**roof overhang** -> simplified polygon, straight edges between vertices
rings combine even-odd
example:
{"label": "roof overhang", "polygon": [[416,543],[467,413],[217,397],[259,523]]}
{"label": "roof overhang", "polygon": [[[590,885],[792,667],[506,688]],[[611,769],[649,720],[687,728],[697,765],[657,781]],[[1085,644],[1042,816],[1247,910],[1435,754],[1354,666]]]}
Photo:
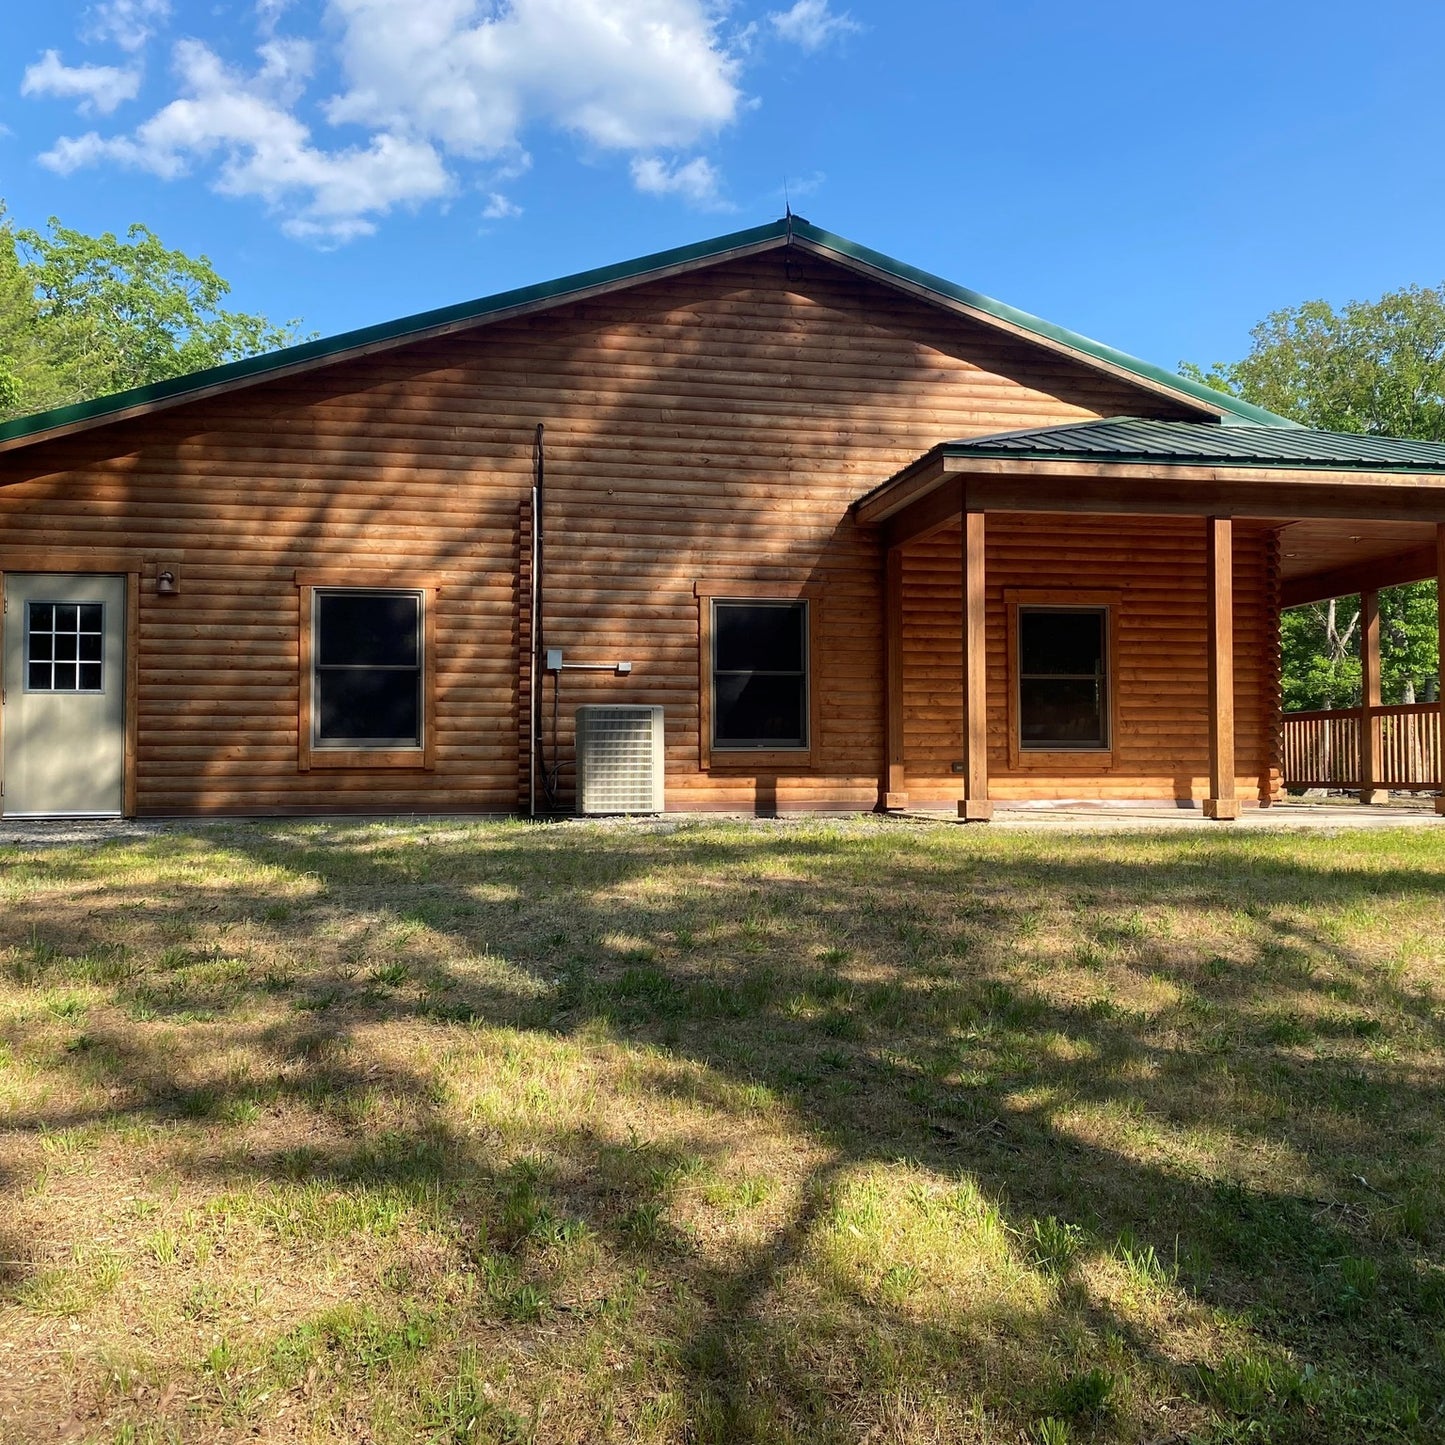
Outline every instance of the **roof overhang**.
{"label": "roof overhang", "polygon": [[879,529],[886,546],[898,546],[945,527],[967,510],[989,511],[1193,516],[1218,515],[1279,519],[1320,518],[1445,523],[1445,473],[1245,465],[1141,463],[982,456],[940,445],[853,504],[853,516],[860,525]]}
{"label": "roof overhang", "polygon": [[983,295],[917,269],[790,216],[776,222],[602,268],[302,344],[110,396],[0,423],[0,453],[31,445],[413,343],[431,340],[777,249],[790,248],[816,256],[924,302],[1022,340],[1181,405],[1208,421],[1292,427],[1292,422]]}

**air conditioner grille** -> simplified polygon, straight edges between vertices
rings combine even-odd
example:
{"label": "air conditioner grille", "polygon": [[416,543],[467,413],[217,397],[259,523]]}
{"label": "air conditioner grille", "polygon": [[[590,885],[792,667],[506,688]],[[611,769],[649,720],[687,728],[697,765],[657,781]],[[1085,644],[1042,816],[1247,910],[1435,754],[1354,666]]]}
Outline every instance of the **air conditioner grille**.
{"label": "air conditioner grille", "polygon": [[651,813],[663,811],[664,749],[663,708],[659,706],[610,705],[581,707],[576,713],[578,773],[577,811],[583,815]]}

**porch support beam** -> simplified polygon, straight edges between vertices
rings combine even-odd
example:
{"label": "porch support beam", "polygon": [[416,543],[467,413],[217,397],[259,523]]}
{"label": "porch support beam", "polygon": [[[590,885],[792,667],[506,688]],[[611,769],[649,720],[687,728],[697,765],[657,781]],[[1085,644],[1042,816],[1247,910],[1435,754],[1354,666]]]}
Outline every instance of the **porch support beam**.
{"label": "porch support beam", "polygon": [[885,684],[885,761],[882,804],[885,811],[897,811],[907,807],[908,801],[904,745],[903,626],[903,553],[901,547],[891,547],[885,550],[884,604],[885,614],[884,664]]}
{"label": "porch support beam", "polygon": [[1436,546],[1433,540],[1426,545],[1415,547],[1392,555],[1283,581],[1282,585],[1281,606],[1286,608],[1351,595],[1365,590],[1405,584],[1434,578],[1436,563]]}
{"label": "porch support beam", "polygon": [[[1441,645],[1445,648],[1445,523],[1436,523],[1436,578],[1439,638]],[[1435,812],[1445,816],[1445,685],[1438,689],[1440,715],[1437,736],[1438,740],[1435,760],[1436,778],[1442,787],[1442,792],[1435,797]],[[1445,650],[1440,655],[1445,659]]]}
{"label": "porch support beam", "polygon": [[961,821],[987,821],[993,817],[993,806],[988,794],[985,604],[985,514],[980,511],[967,511],[963,514],[961,559],[962,563],[963,757],[964,793],[958,804],[958,815]]}
{"label": "porch support beam", "polygon": [[1233,629],[1233,566],[1232,521],[1231,517],[1210,517],[1206,519],[1208,614],[1208,673],[1210,786],[1203,810],[1207,817],[1223,821],[1239,818],[1235,776]]}
{"label": "porch support beam", "polygon": [[1381,771],[1380,739],[1376,727],[1376,712],[1381,704],[1381,671],[1379,598],[1377,590],[1367,589],[1361,592],[1360,628],[1362,679],[1360,720],[1360,800],[1363,805],[1388,802],[1388,791],[1377,786]]}

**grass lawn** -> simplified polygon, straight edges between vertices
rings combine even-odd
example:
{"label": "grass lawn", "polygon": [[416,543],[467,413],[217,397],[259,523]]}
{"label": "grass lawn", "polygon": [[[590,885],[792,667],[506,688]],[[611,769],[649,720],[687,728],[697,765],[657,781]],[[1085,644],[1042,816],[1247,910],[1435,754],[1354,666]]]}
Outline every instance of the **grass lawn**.
{"label": "grass lawn", "polygon": [[1445,1433],[1445,833],[1072,835],[861,822],[650,827],[288,823],[201,825],[86,846],[0,847],[0,1436],[14,1441],[861,1441],[1079,1442],[1433,1440]]}

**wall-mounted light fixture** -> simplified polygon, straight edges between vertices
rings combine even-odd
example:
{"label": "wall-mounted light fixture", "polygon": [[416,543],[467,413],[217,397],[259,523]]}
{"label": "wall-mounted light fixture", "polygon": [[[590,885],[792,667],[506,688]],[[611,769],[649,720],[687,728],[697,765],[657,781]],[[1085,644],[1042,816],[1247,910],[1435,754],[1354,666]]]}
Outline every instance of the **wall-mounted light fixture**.
{"label": "wall-mounted light fixture", "polygon": [[158,571],[156,583],[156,592],[160,595],[175,595],[179,590],[177,577],[174,571],[168,568]]}

